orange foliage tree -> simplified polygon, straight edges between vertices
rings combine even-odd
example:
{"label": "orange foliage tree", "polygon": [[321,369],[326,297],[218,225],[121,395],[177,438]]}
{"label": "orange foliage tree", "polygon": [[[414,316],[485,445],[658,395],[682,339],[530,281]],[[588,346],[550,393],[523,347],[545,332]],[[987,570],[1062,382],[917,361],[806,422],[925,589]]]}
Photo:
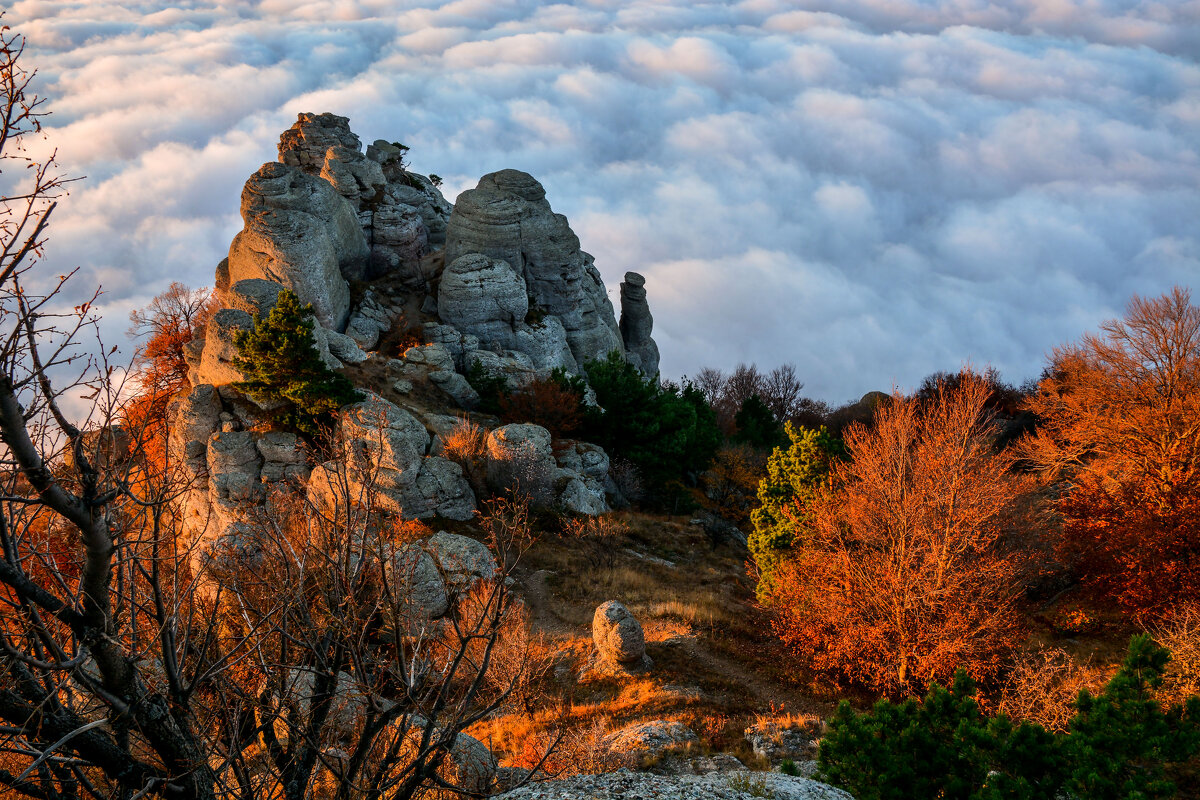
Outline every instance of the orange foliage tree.
{"label": "orange foliage tree", "polygon": [[144,308],[132,311],[130,315],[131,326],[128,332],[131,337],[145,339],[134,358],[132,375],[137,393],[125,407],[123,413],[125,426],[140,438],[154,438],[165,420],[167,404],[173,396],[188,385],[188,366],[185,356],[185,349],[189,342],[202,334],[205,326],[218,306],[209,288],[192,289],[179,282],[172,282],[166,291],[156,297]]}
{"label": "orange foliage tree", "polygon": [[953,390],[943,384],[924,401],[899,398],[878,408],[873,429],[857,424],[849,428],[845,440],[850,459],[832,465],[832,485],[804,510],[809,522],[804,544],[782,564],[766,601],[776,608],[776,632],[813,666],[881,691],[913,693],[935,680],[946,682],[961,665],[978,677],[993,673],[1016,636],[1016,569],[1000,548],[1004,519],[1022,489],[1010,469],[1011,457],[993,448],[993,432],[985,407],[990,387],[978,376],[966,375]]}
{"label": "orange foliage tree", "polygon": [[1200,312],[1185,289],[1178,288],[1153,300],[1134,296],[1123,319],[1104,322],[1098,335],[1086,335],[1079,343],[1055,349],[1051,365],[1027,407],[1043,421],[1036,434],[1023,442],[1022,455],[1049,476],[1060,480],[1063,489],[1056,504],[1063,522],[1063,546],[1087,586],[1102,595],[1115,598],[1125,609],[1140,612],[1162,612],[1179,598],[1200,596]]}

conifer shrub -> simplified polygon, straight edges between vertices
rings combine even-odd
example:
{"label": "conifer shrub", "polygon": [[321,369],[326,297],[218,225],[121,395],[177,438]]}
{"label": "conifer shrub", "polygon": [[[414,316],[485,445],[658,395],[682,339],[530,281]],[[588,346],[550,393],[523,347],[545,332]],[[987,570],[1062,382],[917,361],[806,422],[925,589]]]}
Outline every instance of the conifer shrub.
{"label": "conifer shrub", "polygon": [[974,700],[977,685],[960,669],[949,689],[934,683],[922,703],[911,698],[899,703],[881,699],[870,712],[857,713],[843,700],[820,747],[819,765],[825,779],[850,791],[859,800],[998,800],[1005,798],[1040,800],[1069,797],[1093,800],[1140,800],[1175,796],[1175,787],[1164,777],[1166,765],[1187,760],[1200,752],[1200,696],[1164,709],[1152,698],[1170,655],[1147,635],[1133,637],[1122,667],[1098,697],[1082,691],[1075,703],[1076,713],[1065,733],[1052,733],[1036,723],[1011,721],[1004,713],[987,719]]}
{"label": "conifer shrub", "polygon": [[615,350],[604,359],[587,363],[588,380],[595,392],[599,408],[589,408],[585,417],[583,438],[601,445],[610,456],[626,460],[635,466],[641,475],[648,494],[661,505],[674,504],[682,495],[681,487],[686,483],[694,484],[699,475],[711,462],[721,442],[721,435],[714,415],[702,393],[690,385],[660,384],[646,377]]}
{"label": "conifer shrub", "polygon": [[745,444],[760,450],[769,450],[786,445],[784,434],[779,422],[772,411],[756,392],[749,396],[742,404],[734,418],[736,431],[731,438],[734,442]]}
{"label": "conifer shrub", "polygon": [[279,293],[276,305],[265,318],[255,316],[253,330],[237,332],[233,340],[239,352],[232,363],[247,377],[232,385],[258,402],[277,407],[276,418],[282,424],[310,438],[327,434],[334,412],[341,406],[361,400],[362,396],[348,379],[330,369],[321,358],[316,346],[312,305],[301,305],[293,291],[285,290]]}
{"label": "conifer shrub", "polygon": [[779,563],[803,535],[808,523],[807,517],[809,505],[822,487],[828,484],[831,464],[845,455],[845,449],[841,439],[831,435],[824,426],[816,429],[795,426],[788,421],[783,430],[791,444],[776,449],[768,459],[766,474],[758,484],[757,495],[759,506],[751,512],[753,531],[748,537],[748,545],[760,574],[759,593],[764,596],[771,585],[771,576]]}

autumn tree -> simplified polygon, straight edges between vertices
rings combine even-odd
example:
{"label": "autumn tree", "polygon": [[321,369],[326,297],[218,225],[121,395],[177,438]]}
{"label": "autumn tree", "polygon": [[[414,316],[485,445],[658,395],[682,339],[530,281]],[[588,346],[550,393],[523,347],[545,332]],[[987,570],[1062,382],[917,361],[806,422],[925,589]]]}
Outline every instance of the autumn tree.
{"label": "autumn tree", "polygon": [[926,402],[901,399],[879,407],[873,429],[853,425],[845,435],[849,458],[832,466],[832,486],[802,510],[805,527],[803,543],[779,567],[768,600],[778,612],[776,628],[783,639],[816,667],[882,691],[911,693],[935,680],[946,682],[961,665],[977,676],[992,673],[1014,640],[1015,567],[1000,549],[1004,518],[1021,489],[1010,470],[1011,456],[993,450],[990,419],[983,413],[989,390],[985,382],[971,375],[953,391],[944,388]]}
{"label": "autumn tree", "polygon": [[1178,287],[1160,298],[1133,297],[1123,319],[1104,322],[1098,334],[1087,334],[1079,343],[1056,348],[1045,376],[1027,407],[1042,420],[1037,434],[1026,441],[1021,454],[1061,487],[1057,507],[1063,522],[1063,546],[1087,586],[1132,611],[1161,611],[1179,598],[1200,596],[1200,309],[1191,303],[1189,291]]}
{"label": "autumn tree", "polygon": [[139,431],[147,440],[148,449],[153,450],[154,462],[161,462],[163,431],[168,403],[173,396],[189,385],[189,366],[186,359],[186,346],[200,336],[216,308],[215,298],[209,288],[192,289],[179,282],[172,282],[167,290],[157,296],[145,307],[130,312],[129,336],[143,340],[133,359],[131,387],[135,393],[123,409],[125,429]]}

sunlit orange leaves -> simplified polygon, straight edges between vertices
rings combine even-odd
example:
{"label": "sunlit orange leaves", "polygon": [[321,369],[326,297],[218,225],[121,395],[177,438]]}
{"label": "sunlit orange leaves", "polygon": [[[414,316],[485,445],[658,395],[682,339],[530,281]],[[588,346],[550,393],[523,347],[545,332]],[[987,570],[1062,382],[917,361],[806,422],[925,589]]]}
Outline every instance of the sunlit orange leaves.
{"label": "sunlit orange leaves", "polygon": [[900,398],[879,408],[872,430],[856,424],[845,436],[850,459],[834,465],[832,485],[808,508],[809,541],[782,566],[770,602],[778,610],[777,629],[782,638],[816,667],[883,691],[913,692],[935,680],[946,681],[960,665],[979,676],[994,672],[1016,636],[1016,569],[999,547],[1005,517],[1022,489],[1010,470],[1011,457],[996,451],[984,408],[990,387],[976,376],[967,376],[952,390],[943,386],[926,401]]}

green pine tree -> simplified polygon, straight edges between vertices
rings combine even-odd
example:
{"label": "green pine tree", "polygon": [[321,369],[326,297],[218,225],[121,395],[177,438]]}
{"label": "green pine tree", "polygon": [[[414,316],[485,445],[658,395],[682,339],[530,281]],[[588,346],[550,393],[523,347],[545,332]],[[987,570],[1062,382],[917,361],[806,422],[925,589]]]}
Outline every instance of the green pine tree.
{"label": "green pine tree", "polygon": [[1154,643],[1149,633],[1133,637],[1122,667],[1097,698],[1084,690],[1076,701],[1077,715],[1071,720],[1067,746],[1072,766],[1069,790],[1074,796],[1098,800],[1145,800],[1175,796],[1175,786],[1166,777],[1163,764],[1184,761],[1200,752],[1200,697],[1190,697],[1186,705],[1176,705],[1164,711],[1152,691],[1159,687],[1170,653]]}
{"label": "green pine tree", "polygon": [[845,450],[841,439],[830,434],[824,426],[818,429],[798,428],[788,421],[783,429],[791,443],[785,448],[776,448],[767,461],[767,474],[759,484],[757,495],[760,506],[752,511],[751,517],[754,530],[748,537],[748,545],[760,573],[759,595],[764,597],[771,584],[771,574],[789,550],[802,538],[806,519],[805,510],[828,480],[832,462],[844,456]]}
{"label": "green pine tree", "polygon": [[750,395],[742,404],[735,416],[736,433],[731,437],[733,441],[743,443],[760,450],[772,450],[787,444],[780,424],[771,410],[757,393]]}
{"label": "green pine tree", "polygon": [[310,437],[318,437],[327,432],[334,412],[341,406],[361,400],[362,396],[345,377],[331,370],[322,360],[316,346],[312,305],[301,305],[294,292],[284,289],[266,319],[255,316],[253,330],[237,332],[233,340],[239,352],[232,363],[247,377],[232,385],[260,403],[279,407],[278,418],[282,424]]}

